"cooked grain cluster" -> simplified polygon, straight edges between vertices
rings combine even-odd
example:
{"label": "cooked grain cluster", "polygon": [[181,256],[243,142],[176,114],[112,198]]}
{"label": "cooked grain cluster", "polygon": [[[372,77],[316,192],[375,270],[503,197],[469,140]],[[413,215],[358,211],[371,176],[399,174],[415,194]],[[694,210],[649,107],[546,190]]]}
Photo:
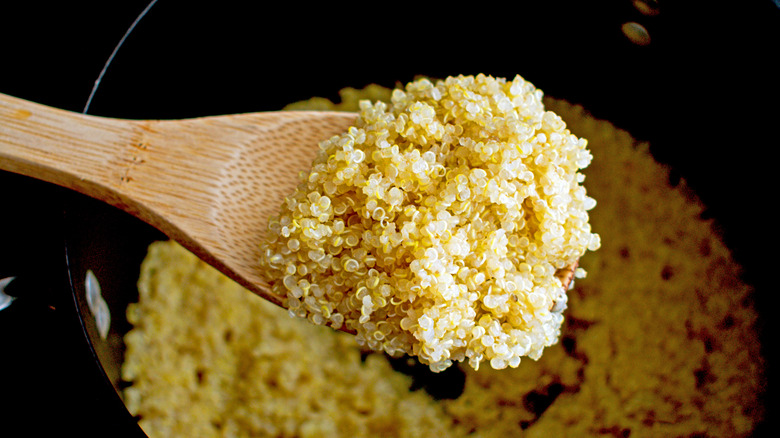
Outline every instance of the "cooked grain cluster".
{"label": "cooked grain cluster", "polygon": [[[707,219],[702,219],[703,205],[682,184],[670,187],[668,170],[654,161],[645,145],[606,121],[595,119],[579,106],[545,97],[545,105],[559,113],[573,132],[588,139],[594,156],[585,185],[600,204],[590,213],[590,221],[603,237],[601,250],[586,253],[580,262],[589,272],[570,292],[560,343],[547,348],[539,361],[525,361],[515,369],[473,368],[456,364],[465,374],[464,392],[455,399],[436,400],[423,390],[410,390],[412,378],[393,369],[385,354],[364,352],[350,335],[288,317],[287,313],[244,290],[172,242],[158,242],[151,247],[139,280],[140,300],[128,310],[128,317],[135,327],[126,337],[127,353],[122,376],[132,384],[124,392],[127,406],[150,437],[195,437],[253,436],[268,437],[505,437],[594,436],[669,437],[686,436],[747,437],[764,414],[759,397],[766,381],[756,327],[757,313],[750,301],[752,289],[740,280],[740,270]],[[363,90],[347,90],[341,109],[355,109]],[[328,109],[327,101],[319,100],[318,107]],[[372,88],[375,97],[383,90]]]}
{"label": "cooked grain cluster", "polygon": [[422,78],[392,92],[390,104],[360,100],[357,124],[346,132],[321,143],[319,154],[294,193],[287,197],[279,215],[269,220],[269,238],[263,249],[262,266],[275,294],[287,297],[285,306],[293,316],[308,318],[311,322],[356,331],[359,344],[394,356],[413,355],[438,372],[457,362],[467,361],[475,370],[485,360],[494,368],[517,367],[524,355],[537,360],[545,348],[557,342],[566,304],[566,292],[556,272],[576,263],[586,251],[599,249],[599,236],[591,231],[587,212],[596,205],[581,183],[592,158],[585,140],[572,134],[558,115],[544,108],[541,91],[519,76],[511,80],[481,75],[450,77],[435,82]]}

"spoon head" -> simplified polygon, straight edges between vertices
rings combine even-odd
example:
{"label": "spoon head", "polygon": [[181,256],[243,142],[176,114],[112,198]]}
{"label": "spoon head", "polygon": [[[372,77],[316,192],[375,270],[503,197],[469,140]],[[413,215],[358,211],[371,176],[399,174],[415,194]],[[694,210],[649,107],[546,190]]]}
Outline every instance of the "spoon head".
{"label": "spoon head", "polygon": [[[345,131],[356,122],[355,113],[314,111],[286,111],[232,115],[173,121],[160,121],[148,131],[162,137],[157,140],[172,150],[188,150],[186,160],[199,163],[184,172],[201,172],[202,177],[191,178],[184,187],[176,187],[177,194],[171,200],[156,205],[156,209],[168,224],[154,224],[197,255],[261,297],[280,305],[284,297],[271,294],[266,281],[259,275],[260,245],[265,236],[269,217],[277,213],[285,198],[293,193],[300,181],[301,173],[309,168],[317,153],[320,142]],[[164,166],[179,166],[183,161],[169,156]],[[195,210],[183,211],[180,207],[185,205]]]}

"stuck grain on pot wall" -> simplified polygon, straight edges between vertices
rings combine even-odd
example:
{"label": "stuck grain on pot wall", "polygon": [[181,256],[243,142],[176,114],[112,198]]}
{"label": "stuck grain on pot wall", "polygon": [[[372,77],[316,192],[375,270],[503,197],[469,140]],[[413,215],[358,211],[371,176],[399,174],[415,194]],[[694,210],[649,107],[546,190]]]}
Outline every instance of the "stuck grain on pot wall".
{"label": "stuck grain on pot wall", "polygon": [[392,92],[391,103],[361,101],[357,123],[345,133],[322,142],[320,152],[294,193],[287,197],[278,216],[271,218],[261,264],[274,292],[284,297],[290,314],[318,324],[355,331],[360,344],[391,355],[412,354],[435,371],[444,370],[455,361],[467,361],[475,370],[485,360],[495,369],[518,366],[522,357],[540,358],[544,348],[558,342],[566,298],[555,272],[573,264],[587,251],[598,250],[601,241],[589,224],[588,211],[596,205],[583,186],[584,176],[581,172],[592,161],[586,140],[573,135],[559,116],[543,108],[542,92],[519,76],[511,80],[479,75],[451,77],[437,82],[422,78]]}

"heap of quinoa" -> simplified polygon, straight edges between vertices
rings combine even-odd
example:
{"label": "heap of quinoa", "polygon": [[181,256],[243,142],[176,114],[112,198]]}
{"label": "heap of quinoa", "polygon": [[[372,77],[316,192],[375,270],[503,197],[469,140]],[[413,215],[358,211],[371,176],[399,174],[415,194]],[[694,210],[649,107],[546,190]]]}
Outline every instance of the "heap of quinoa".
{"label": "heap of quinoa", "polygon": [[360,345],[395,356],[414,355],[434,371],[444,370],[455,361],[467,361],[476,370],[484,360],[493,368],[517,367],[524,356],[537,360],[545,348],[558,342],[567,297],[557,272],[574,265],[586,251],[600,248],[600,237],[590,229],[588,213],[596,204],[586,193],[582,171],[592,162],[586,140],[573,135],[559,116],[543,107],[542,92],[518,75],[512,80],[481,75],[449,77],[436,82],[422,78],[392,92],[390,103],[361,101],[356,124],[343,134],[321,142],[318,155],[294,192],[285,199],[278,215],[270,219],[268,237],[262,248],[261,266],[274,293],[285,297],[289,313],[315,323],[355,332]]}

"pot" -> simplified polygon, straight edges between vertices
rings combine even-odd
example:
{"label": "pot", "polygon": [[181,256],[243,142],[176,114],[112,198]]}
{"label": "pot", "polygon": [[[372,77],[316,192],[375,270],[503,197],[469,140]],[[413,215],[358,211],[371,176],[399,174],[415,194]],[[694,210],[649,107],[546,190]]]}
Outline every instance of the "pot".
{"label": "pot", "polygon": [[[0,92],[82,113],[97,78],[101,77],[86,111],[95,115],[138,119],[178,118],[279,109],[289,102],[320,96],[337,99],[336,90],[376,83],[390,87],[416,77],[482,73],[511,77],[518,73],[550,95],[582,104],[597,117],[609,120],[639,139],[649,141],[655,158],[673,167],[673,178],[684,178],[708,207],[706,214],[715,218],[738,262],[745,267],[745,280],[755,287],[756,306],[769,318],[769,262],[763,249],[775,247],[768,239],[766,208],[771,161],[766,158],[777,143],[771,128],[777,113],[770,105],[777,90],[771,59],[778,49],[779,7],[769,0],[725,6],[668,4],[652,1],[491,6],[483,12],[419,5],[382,5],[380,14],[360,8],[282,4],[277,11],[233,1],[204,5],[169,0],[154,3],[116,52],[103,76],[98,76],[118,42],[148,3],[141,1],[5,6],[0,14],[0,33],[4,46]],[[0,179],[5,206],[0,221],[5,238],[0,258],[0,280],[13,277],[4,290],[13,300],[0,314],[0,368],[6,384],[0,395],[4,422],[36,432],[73,431],[81,435],[144,436],[121,400],[122,335],[130,328],[123,316],[126,305],[137,298],[136,278],[148,244],[166,237],[145,224],[109,206],[47,184],[2,171]],[[762,336],[764,351],[774,350],[774,339]],[[770,429],[770,416],[756,433]],[[774,399],[770,385],[765,403]],[[110,330],[103,332],[107,314]],[[380,56],[366,54],[379,49]]]}

